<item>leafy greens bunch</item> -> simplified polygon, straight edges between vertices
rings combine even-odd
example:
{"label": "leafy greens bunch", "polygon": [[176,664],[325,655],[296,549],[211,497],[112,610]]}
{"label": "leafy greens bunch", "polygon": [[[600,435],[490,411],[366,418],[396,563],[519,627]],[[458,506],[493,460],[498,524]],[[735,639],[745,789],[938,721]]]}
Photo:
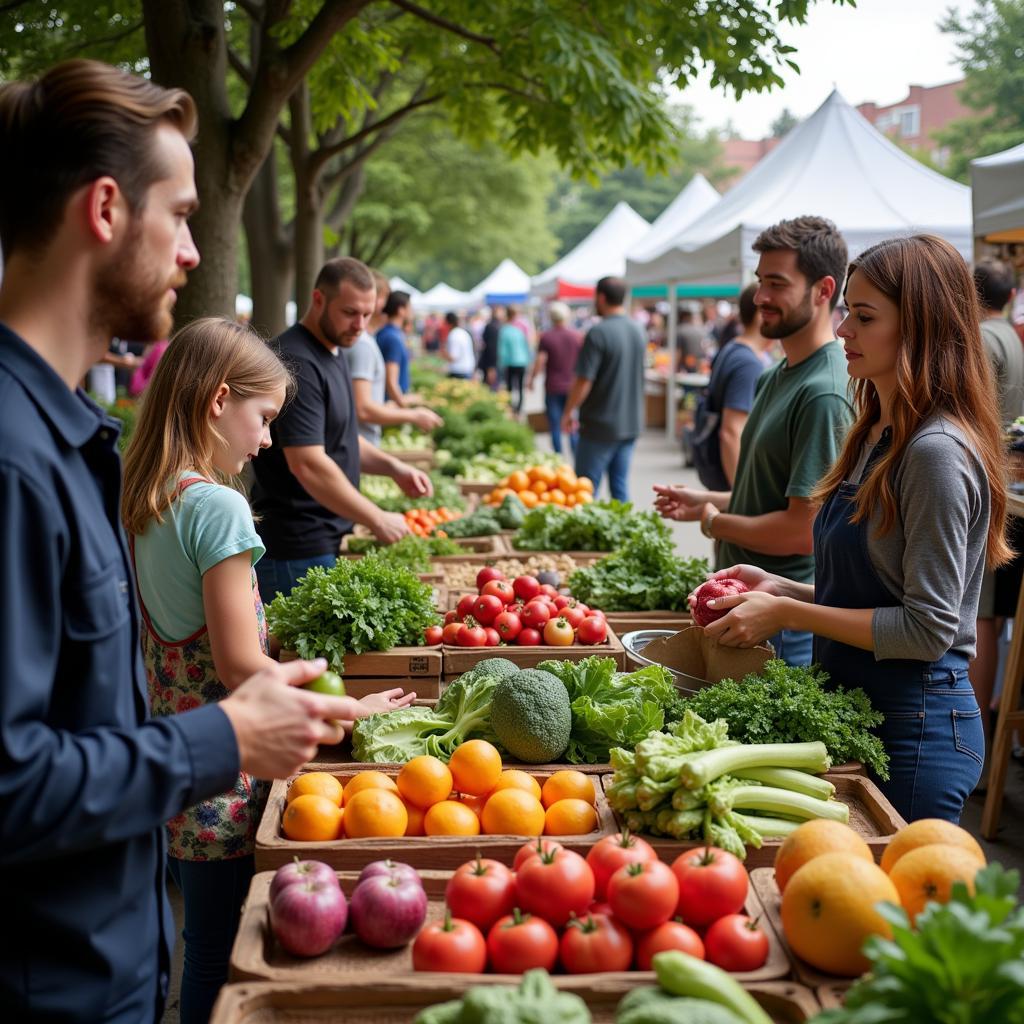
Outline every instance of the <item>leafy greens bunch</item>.
{"label": "leafy greens bunch", "polygon": [[569,580],[570,591],[578,599],[607,611],[646,611],[650,610],[687,611],[689,594],[704,582],[709,570],[707,560],[676,557],[670,537],[646,532],[632,537],[618,550],[589,567],[578,569]]}
{"label": "leafy greens bunch", "polygon": [[422,496],[418,498],[411,498],[404,494],[396,483],[388,477],[373,475],[362,476],[360,483],[360,492],[384,511],[401,512],[415,508],[432,508],[446,507],[460,510],[466,508],[466,502],[457,483],[435,471],[430,474],[434,492],[432,496]]}
{"label": "leafy greens bunch", "polygon": [[701,689],[687,703],[688,708],[706,720],[725,719],[732,739],[747,743],[783,743],[819,740],[824,743],[833,762],[861,761],[884,779],[888,779],[888,758],[880,739],[869,730],[883,721],[883,715],[873,709],[867,696],[862,689],[824,688],[830,677],[818,667],[791,667],[781,660],[772,659],[759,674],[749,674],[739,681],[727,679]]}
{"label": "leafy greens bunch", "polygon": [[665,537],[670,537],[668,529],[657,514],[651,511],[635,511],[632,504],[613,500],[606,502],[595,502],[570,509],[565,509],[552,505],[542,505],[528,512],[521,528],[513,538],[513,547],[525,550],[581,551],[617,551],[632,537],[644,534]]}
{"label": "leafy greens bunch", "polygon": [[420,581],[414,572],[372,553],[361,559],[339,559],[334,568],[312,567],[288,596],[278,595],[267,608],[268,630],[278,638],[284,648],[294,650],[303,658],[325,657],[334,670],[344,672],[344,654],[388,650],[396,646],[423,644],[423,629],[436,621],[431,588]]}
{"label": "leafy greens bunch", "polygon": [[892,941],[873,935],[863,949],[873,968],[846,993],[844,1007],[815,1017],[816,1024],[895,1024],[910,1021],[937,1024],[1024,1024],[1024,910],[1017,902],[1020,874],[993,863],[980,870],[975,879],[975,894],[971,896],[963,882],[954,883],[948,904],[929,903],[912,927],[904,909],[883,902],[879,910],[893,928]]}
{"label": "leafy greens bunch", "polygon": [[430,572],[432,558],[440,556],[463,553],[462,547],[446,537],[435,536],[427,538],[408,535],[397,542],[386,546],[373,537],[349,538],[348,551],[353,554],[368,554],[372,552],[382,559],[392,564],[402,566],[417,574]]}

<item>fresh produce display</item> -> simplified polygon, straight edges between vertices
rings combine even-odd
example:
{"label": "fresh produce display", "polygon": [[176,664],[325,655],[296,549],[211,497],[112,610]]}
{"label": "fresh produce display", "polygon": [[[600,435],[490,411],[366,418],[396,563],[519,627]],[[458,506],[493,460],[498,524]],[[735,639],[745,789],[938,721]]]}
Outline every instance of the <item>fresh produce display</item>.
{"label": "fresh produce display", "polygon": [[477,594],[468,593],[461,598],[456,609],[447,613],[442,638],[444,643],[465,647],[497,646],[504,643],[525,646],[542,645],[560,647],[576,644],[589,645],[604,644],[608,638],[608,628],[603,613],[557,591],[553,585],[541,583],[538,577],[523,574],[510,581],[496,567],[486,566],[478,571],[475,580]]}
{"label": "fresh produce display", "polygon": [[[536,576],[542,582],[557,587],[576,570],[578,564],[570,555],[558,553],[531,555],[524,560],[516,558],[498,558],[489,564],[509,580],[522,575]],[[445,584],[454,589],[468,589],[476,586],[476,577],[480,567],[469,564],[455,564],[445,566]]]}
{"label": "fresh produce display", "polygon": [[731,738],[743,743],[781,743],[819,741],[824,743],[834,764],[850,761],[861,761],[884,779],[888,779],[888,757],[880,740],[871,730],[882,722],[882,715],[873,709],[867,696],[860,688],[846,690],[842,686],[826,687],[830,677],[819,667],[791,667],[781,660],[769,660],[759,674],[749,674],[739,681],[727,679],[701,689],[686,704],[692,711],[707,721],[725,719]]}
{"label": "fresh produce display", "polygon": [[[814,778],[831,766],[826,749],[821,742],[758,744],[741,744],[729,740],[727,724],[721,720],[706,722],[689,709],[668,734],[653,733],[630,750],[614,747],[609,755],[615,772],[606,796],[631,832],[647,832],[682,840],[701,838],[744,859],[747,844],[760,847],[764,837],[782,837],[793,831],[800,821],[821,816],[844,822],[850,817],[847,805],[833,799],[834,787],[827,780]],[[767,782],[742,776],[750,769],[772,769]],[[797,769],[793,772],[781,772],[777,769]]]}
{"label": "fresh produce display", "polygon": [[333,568],[312,567],[288,596],[278,595],[267,607],[268,628],[285,649],[295,650],[302,658],[325,657],[334,670],[344,673],[344,654],[388,650],[396,646],[423,644],[423,630],[436,619],[431,588],[419,580],[416,574],[375,555],[357,559],[340,559]]}
{"label": "fresh produce display", "polygon": [[495,456],[500,459],[521,454],[533,456],[535,448],[535,436],[529,428],[511,419],[497,406],[484,402],[476,402],[464,412],[442,412],[444,423],[433,431],[433,439],[438,449],[448,452],[452,458],[441,466],[448,476],[460,476],[466,463],[476,455]]}
{"label": "fresh produce display", "polygon": [[717,599],[739,595],[745,593],[749,590],[748,586],[739,579],[726,578],[709,580],[702,584],[695,592],[692,612],[695,623],[699,626],[706,626],[727,614],[728,608],[710,608],[709,603]]}
{"label": "fresh produce display", "polygon": [[430,434],[420,431],[411,424],[407,423],[396,426],[389,426],[384,428],[378,446],[381,450],[392,453],[432,450],[434,446],[434,441]]}
{"label": "fresh produce display", "polygon": [[518,529],[522,524],[527,509],[515,494],[508,494],[498,507],[482,507],[473,513],[446,523],[443,531],[450,537],[472,537],[493,535],[505,530]]}
{"label": "fresh produce display", "polygon": [[499,481],[517,471],[537,465],[556,467],[563,466],[561,457],[554,453],[539,451],[535,449],[523,450],[518,441],[514,444],[500,442],[491,444],[487,449],[468,456],[456,457],[445,449],[441,449],[436,460],[441,472],[448,476],[456,476],[460,479],[485,484],[500,486]]}
{"label": "fresh produce display", "polygon": [[[463,553],[464,549],[442,533],[426,536],[430,528],[420,524],[419,515],[430,515],[413,510],[405,514],[413,533],[390,545],[383,543],[372,537],[349,537],[347,552],[353,554],[367,554],[372,553],[393,564],[400,565],[418,574],[430,572],[432,559],[439,556]],[[443,514],[446,510],[438,510]]]}
{"label": "fresh produce display", "polygon": [[466,508],[466,501],[457,483],[453,480],[435,471],[429,474],[433,487],[434,495],[415,498],[408,497],[390,477],[375,475],[362,475],[360,481],[360,492],[384,511],[403,513],[412,509],[421,509],[430,510],[444,508],[461,512]]}
{"label": "fresh produce display", "polygon": [[570,510],[547,504],[536,508],[527,513],[523,526],[512,539],[513,547],[522,550],[585,551],[618,551],[632,537],[644,534],[667,537],[671,536],[668,528],[657,514],[651,511],[635,511],[630,503],[610,501],[579,505]]}
{"label": "fresh produce display", "polygon": [[628,539],[620,549],[588,567],[578,569],[569,579],[570,590],[581,600],[595,604],[609,611],[689,611],[688,596],[705,578],[709,568],[706,559],[677,558],[670,539],[657,534],[642,533]]}
{"label": "fresh produce display", "polygon": [[503,477],[496,477],[497,486],[485,499],[485,504],[498,505],[510,495],[516,495],[526,507],[533,508],[541,504],[551,504],[557,507],[570,508],[593,501],[593,483],[588,477],[578,477],[572,469],[562,463],[560,457],[555,456],[553,461],[549,458],[516,467],[511,467]]}

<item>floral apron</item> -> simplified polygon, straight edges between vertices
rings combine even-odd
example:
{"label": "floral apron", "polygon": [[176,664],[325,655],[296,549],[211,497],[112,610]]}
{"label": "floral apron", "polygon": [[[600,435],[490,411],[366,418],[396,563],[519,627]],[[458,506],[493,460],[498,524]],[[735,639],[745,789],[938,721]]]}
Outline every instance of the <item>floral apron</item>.
{"label": "floral apron", "polygon": [[[201,802],[185,810],[166,823],[169,857],[193,861],[224,860],[250,855],[254,852],[256,830],[269,792],[269,784],[240,772],[232,790]],[[173,642],[164,640],[156,633],[139,591],[139,604],[145,627],[140,633],[152,714],[157,717],[172,715],[222,700],[230,693],[217,676],[206,625],[184,640]],[[262,650],[268,654],[267,625],[255,572],[251,569],[252,594]],[[211,481],[195,477],[182,480],[178,486],[177,496],[192,484]],[[134,537],[130,537],[130,546],[134,566]]]}

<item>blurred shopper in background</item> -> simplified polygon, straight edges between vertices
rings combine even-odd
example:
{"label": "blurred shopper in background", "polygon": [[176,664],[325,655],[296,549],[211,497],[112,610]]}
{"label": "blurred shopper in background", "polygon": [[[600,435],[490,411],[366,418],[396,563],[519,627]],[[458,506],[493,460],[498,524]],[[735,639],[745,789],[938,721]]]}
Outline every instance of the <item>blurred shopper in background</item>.
{"label": "blurred shopper in background", "polygon": [[520,319],[513,319],[513,307],[508,307],[506,311],[506,321],[500,328],[498,343],[498,365],[499,375],[504,377],[506,387],[511,397],[511,407],[518,414],[522,411],[526,370],[530,362],[530,347],[527,334]]}
{"label": "blurred shopper in background", "polygon": [[442,355],[448,363],[448,376],[463,379],[472,379],[476,366],[476,355],[472,339],[468,331],[461,326],[459,314],[449,311],[444,318],[448,329],[442,349]]}
{"label": "blurred shopper in background", "polygon": [[[543,374],[545,382],[545,409],[549,425],[553,450],[562,455],[561,423],[568,394],[572,384],[577,360],[583,341],[582,334],[568,326],[570,311],[566,303],[552,302],[548,310],[553,326],[541,334],[536,358],[529,375],[527,390],[531,391],[537,377]],[[569,434],[570,448],[574,454],[577,449],[577,435]]]}

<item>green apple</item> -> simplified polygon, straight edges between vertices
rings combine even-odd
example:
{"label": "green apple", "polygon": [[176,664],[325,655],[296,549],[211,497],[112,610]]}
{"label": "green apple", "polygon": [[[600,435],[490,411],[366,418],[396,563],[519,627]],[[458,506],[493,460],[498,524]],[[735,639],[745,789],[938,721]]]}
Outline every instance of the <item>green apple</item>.
{"label": "green apple", "polygon": [[305,689],[333,696],[346,696],[346,690],[342,678],[338,673],[331,671],[326,671],[304,685]]}

